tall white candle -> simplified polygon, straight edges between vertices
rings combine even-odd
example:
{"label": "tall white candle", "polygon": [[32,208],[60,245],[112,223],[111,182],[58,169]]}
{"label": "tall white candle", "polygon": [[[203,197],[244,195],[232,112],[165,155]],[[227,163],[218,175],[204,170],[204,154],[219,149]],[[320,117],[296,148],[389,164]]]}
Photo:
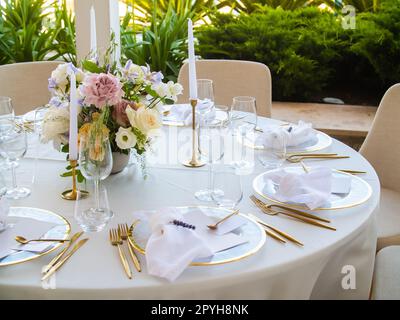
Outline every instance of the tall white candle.
{"label": "tall white candle", "polygon": [[77,111],[77,96],[76,83],[76,79],[74,71],[71,68],[69,73],[70,77],[70,117],[69,140],[69,160],[77,160],[78,156],[78,151],[77,153],[78,145],[78,134]]}
{"label": "tall white candle", "polygon": [[189,68],[189,97],[192,101],[193,100],[197,99],[197,85],[195,59],[194,43],[193,30],[193,25],[191,19],[188,19],[188,46]]}
{"label": "tall white candle", "polygon": [[97,44],[96,25],[96,20],[95,11],[93,6],[92,4],[90,11],[90,47],[91,53],[96,53],[97,49]]}

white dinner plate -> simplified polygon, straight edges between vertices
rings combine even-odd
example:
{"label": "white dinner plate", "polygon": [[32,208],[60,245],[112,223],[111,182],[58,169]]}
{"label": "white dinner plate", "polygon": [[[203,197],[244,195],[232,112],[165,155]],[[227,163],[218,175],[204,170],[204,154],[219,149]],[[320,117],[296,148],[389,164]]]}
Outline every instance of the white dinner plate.
{"label": "white dinner plate", "polygon": [[[210,258],[194,260],[191,264],[193,266],[207,266],[223,264],[238,261],[250,256],[260,250],[264,244],[266,239],[265,232],[259,224],[247,216],[240,213],[239,214],[248,221],[239,228],[233,232],[246,238],[247,242],[237,246],[217,253]],[[133,241],[137,244],[139,252],[145,254],[144,248],[150,235],[150,229],[148,223],[140,221],[133,230]],[[177,208],[183,215],[193,211],[202,210],[204,214],[211,217],[217,221],[233,211],[216,207],[202,207],[194,206],[192,207],[179,207]]]}
{"label": "white dinner plate", "polygon": [[[21,207],[11,207],[8,216],[22,219],[24,218],[28,218],[40,221],[57,224],[41,238],[56,239],[68,239],[71,229],[69,222],[61,216],[55,213],[45,210],[37,208]],[[53,251],[62,245],[62,243],[55,243],[50,245],[46,251],[41,253],[37,253],[25,251],[20,251],[0,259],[0,267],[22,263],[40,257]]]}
{"label": "white dinner plate", "polygon": [[[327,204],[321,207],[314,210],[331,210],[348,208],[362,204],[369,199],[372,193],[372,189],[368,183],[362,179],[353,175],[333,170],[333,175],[345,175],[351,177],[351,188],[349,194],[332,194]],[[271,202],[294,208],[309,210],[304,204],[288,203],[284,203],[274,198],[274,194],[276,193],[276,187],[265,183],[264,180],[265,175],[281,169],[275,169],[263,173],[257,176],[253,181],[253,188],[255,193],[263,199],[263,198]],[[283,170],[295,173],[304,173],[303,168],[301,167],[288,167]]]}
{"label": "white dinner plate", "polygon": [[[315,130],[317,134],[316,133],[315,139],[313,139],[297,146],[287,147],[287,153],[300,153],[311,152],[325,149],[329,147],[332,143],[332,138],[328,135],[322,132]],[[261,150],[264,148],[261,144],[256,143],[257,138],[263,133],[256,131],[252,131],[247,134],[244,140],[244,145],[251,148]],[[241,138],[242,137],[238,136],[239,141],[241,144]]]}

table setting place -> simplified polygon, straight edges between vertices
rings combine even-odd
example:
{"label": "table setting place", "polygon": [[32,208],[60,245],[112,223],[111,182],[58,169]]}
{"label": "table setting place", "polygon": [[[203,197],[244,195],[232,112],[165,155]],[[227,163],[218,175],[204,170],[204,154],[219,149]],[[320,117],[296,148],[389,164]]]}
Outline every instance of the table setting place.
{"label": "table setting place", "polygon": [[[124,281],[133,280],[145,274],[173,283],[189,268],[203,268],[205,275],[209,266],[223,269],[226,264],[234,264],[257,254],[261,249],[268,256],[271,252],[269,247],[283,255],[287,249],[304,250],[311,239],[304,232],[298,235],[298,229],[317,230],[326,234],[338,234],[339,226],[335,226],[336,213],[365,204],[374,192],[363,176],[368,173],[364,168],[352,167],[352,154],[334,151],[332,137],[314,129],[311,123],[300,121],[296,124],[261,117],[257,115],[256,98],[249,96],[233,97],[231,107],[216,104],[213,79],[196,79],[192,29],[189,22],[189,104],[177,104],[177,98],[182,92],[182,85],[170,81],[165,83],[160,72],[151,71],[148,66],[138,66],[129,60],[123,65],[99,65],[91,56],[79,68],[71,63],[61,64],[49,75],[49,89],[52,96],[49,104],[18,117],[14,114],[11,99],[0,98],[0,269],[38,259],[45,261],[45,265],[36,277],[43,282],[57,272],[67,277],[69,260],[82,258],[82,249],[94,233],[107,234],[107,241],[101,244],[101,250],[111,250],[121,269],[110,271],[124,274]],[[173,203],[160,208],[157,204],[157,193],[151,195],[151,210],[139,210],[131,193],[125,198],[115,199],[127,204],[124,218],[112,206],[111,191],[121,183],[126,190],[142,186],[116,179],[111,183],[108,176],[126,175],[128,165],[144,169],[146,162],[145,155],[158,138],[157,132],[169,130],[175,126],[182,130],[188,129],[189,152],[177,166],[189,173],[204,174],[207,186],[190,194],[193,205]],[[60,204],[55,206],[73,211],[73,222],[64,216],[46,209],[45,203],[36,202],[37,207],[24,206],[24,201],[35,196],[36,189],[18,185],[17,175],[23,162],[50,163],[60,169],[54,180],[68,181],[69,188],[60,194],[50,187],[46,192]],[[228,157],[228,145],[235,145],[240,151]],[[188,175],[187,184],[196,177]],[[352,216],[341,215],[341,221]],[[52,151],[56,157],[47,157]]]}

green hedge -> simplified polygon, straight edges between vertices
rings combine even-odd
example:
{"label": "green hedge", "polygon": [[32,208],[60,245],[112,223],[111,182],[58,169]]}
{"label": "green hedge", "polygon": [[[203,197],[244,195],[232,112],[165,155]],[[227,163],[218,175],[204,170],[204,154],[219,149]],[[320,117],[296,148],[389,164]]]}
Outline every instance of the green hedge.
{"label": "green hedge", "polygon": [[356,29],[343,29],[340,14],[334,14],[311,7],[290,11],[279,9],[263,8],[249,15],[244,13],[237,15],[215,13],[211,18],[211,24],[203,26],[196,31],[199,42],[198,51],[203,58],[220,58],[258,61],[264,63],[270,68],[273,79],[273,100],[294,100],[299,101],[311,99],[327,88],[346,87],[350,90],[359,87],[381,93],[391,85],[400,81],[400,0],[387,0],[378,13],[361,13],[356,15]]}

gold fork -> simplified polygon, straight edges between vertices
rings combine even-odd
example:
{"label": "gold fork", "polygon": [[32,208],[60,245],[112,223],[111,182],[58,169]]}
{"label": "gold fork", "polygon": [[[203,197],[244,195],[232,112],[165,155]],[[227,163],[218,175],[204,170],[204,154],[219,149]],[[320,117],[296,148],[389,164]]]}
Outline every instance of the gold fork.
{"label": "gold fork", "polygon": [[[336,228],[320,223],[314,220],[316,216],[314,216],[311,218],[303,217],[293,213],[282,211],[274,210],[269,207],[254,197],[252,199],[256,206],[260,208],[263,213],[270,215],[275,215],[282,214],[299,220],[305,223],[316,226],[320,227],[334,231],[336,231]],[[286,207],[285,210],[289,210]]]}
{"label": "gold fork", "polygon": [[121,247],[122,243],[123,243],[121,238],[120,235],[116,229],[110,229],[109,233],[110,239],[110,241],[112,245],[117,247],[118,249],[121,262],[128,277],[130,279],[132,278],[132,274],[127,260],[124,252]]}
{"label": "gold fork", "polygon": [[127,244],[130,255],[135,267],[138,272],[141,272],[141,268],[140,263],[133,249],[133,247],[130,241],[129,240],[128,233],[129,233],[127,224],[119,224],[118,227],[121,237],[123,241],[127,241]]}

